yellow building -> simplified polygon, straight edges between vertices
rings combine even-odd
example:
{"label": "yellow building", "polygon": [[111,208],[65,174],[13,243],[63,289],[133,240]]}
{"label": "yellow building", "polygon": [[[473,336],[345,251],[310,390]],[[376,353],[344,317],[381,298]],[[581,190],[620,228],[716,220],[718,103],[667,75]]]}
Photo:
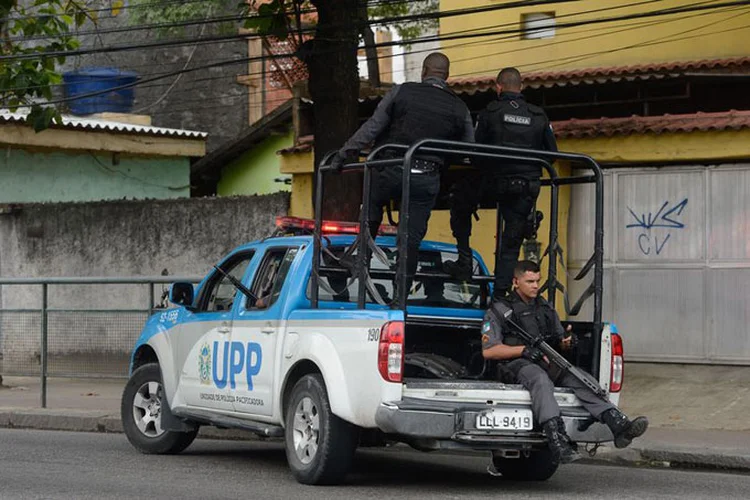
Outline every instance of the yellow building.
{"label": "yellow building", "polygon": [[[502,67],[515,66],[525,74],[527,100],[543,106],[552,120],[561,150],[589,154],[605,167],[605,317],[616,322],[625,334],[626,351],[630,360],[750,364],[750,270],[750,244],[750,109],[750,6],[688,0],[666,0],[658,2],[620,2],[607,0],[552,3],[521,8],[506,8],[512,2],[442,0],[440,10],[479,9],[475,14],[442,17],[440,27],[443,49],[451,59],[455,90],[473,96],[492,86],[493,78]],[[591,235],[590,190],[576,188],[572,191],[566,255],[570,275],[581,269],[591,250],[582,246]],[[579,295],[585,285],[570,280],[571,300]],[[475,33],[492,33],[478,38]]]}
{"label": "yellow building", "polygon": [[[550,117],[561,150],[589,154],[605,167],[605,318],[616,322],[624,333],[629,360],[750,364],[750,243],[750,113],[750,6],[723,6],[724,1],[667,0],[656,2],[577,1],[522,8],[505,8],[512,2],[443,0],[441,10],[461,13],[440,18],[442,49],[451,59],[452,87],[476,114],[495,98],[494,77],[502,67],[516,66],[524,73],[526,100],[544,107]],[[591,254],[593,207],[590,187],[561,190],[560,241],[567,266],[558,270],[572,303],[579,297],[591,276],[579,281],[572,280]],[[312,144],[300,142],[283,153],[282,172],[293,174],[292,214],[311,216]],[[473,232],[472,245],[492,264],[496,219],[486,210]],[[434,211],[427,238],[452,242],[446,210]],[[546,247],[547,226],[543,223],[539,236]],[[548,202],[543,192],[538,205],[546,213]],[[374,105],[366,99],[362,118]],[[591,303],[587,304],[577,319],[590,313]]]}
{"label": "yellow building", "polygon": [[[453,77],[493,76],[504,66],[514,66],[523,72],[553,72],[596,67],[615,67],[690,60],[717,59],[748,55],[747,39],[750,34],[750,5],[721,6],[729,1],[701,2],[694,0],[662,0],[657,2],[605,0],[585,0],[573,2],[556,2],[519,8],[506,8],[507,4],[519,4],[515,1],[459,0],[441,0],[440,7],[443,12],[483,9],[475,14],[446,16],[440,19],[441,46],[452,62]],[[492,34],[486,37],[475,37],[483,32]]]}

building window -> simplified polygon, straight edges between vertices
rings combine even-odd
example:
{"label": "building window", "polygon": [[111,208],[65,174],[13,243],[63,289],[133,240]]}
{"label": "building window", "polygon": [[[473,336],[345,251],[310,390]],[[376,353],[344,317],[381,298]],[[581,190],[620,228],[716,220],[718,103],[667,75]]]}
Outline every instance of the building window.
{"label": "building window", "polygon": [[539,39],[552,38],[555,34],[555,16],[553,12],[545,13],[533,13],[521,15],[521,26],[522,30],[521,39]]}

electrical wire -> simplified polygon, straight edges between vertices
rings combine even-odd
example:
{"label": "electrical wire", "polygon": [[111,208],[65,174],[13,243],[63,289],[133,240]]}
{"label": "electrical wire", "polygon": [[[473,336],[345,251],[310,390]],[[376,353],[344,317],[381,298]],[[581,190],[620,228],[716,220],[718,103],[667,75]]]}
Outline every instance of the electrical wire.
{"label": "electrical wire", "polygon": [[[209,67],[224,64],[234,64],[248,62],[252,60],[259,60],[256,58],[245,58],[237,60],[229,61],[209,65]],[[138,85],[167,76],[171,76],[176,74],[180,74],[180,70],[176,72],[166,72],[163,76],[147,79],[143,79],[135,84]],[[725,7],[727,5],[731,5],[726,3],[713,7],[716,9]],[[277,57],[282,59],[291,57],[288,54]],[[197,69],[204,69],[205,66],[190,69],[191,72]],[[734,2],[730,4],[733,5],[738,3],[745,4],[750,2]],[[55,102],[64,102],[70,99],[62,99],[64,100],[52,101]],[[117,89],[108,89],[106,93]],[[76,96],[75,99],[81,98],[84,96]],[[264,57],[263,59],[271,59],[268,57]],[[599,21],[597,18],[592,21]],[[135,86],[134,84],[129,86]]]}
{"label": "electrical wire", "polygon": [[[514,38],[516,35],[506,35],[501,37],[496,37],[486,41],[463,42],[458,44],[451,45],[450,48],[489,44],[505,40]],[[698,16],[711,15],[715,13],[699,13],[667,20],[643,21],[638,25],[643,24],[651,25],[680,20]],[[621,4],[615,8],[624,8],[662,1],[660,0],[648,0],[629,4]],[[599,12],[613,9],[596,9],[568,14],[557,17],[562,18],[574,15],[579,15]],[[500,25],[487,26],[480,28],[475,28],[452,33],[470,32],[482,29],[488,29],[494,26],[499,27],[513,25],[517,23],[507,23]],[[581,31],[575,34],[590,32],[597,32],[609,29],[609,27],[604,26]],[[457,62],[487,57],[489,55],[481,55],[472,57],[459,59],[453,59],[453,62]],[[142,67],[152,67],[154,64],[145,64],[143,65],[128,65],[127,70],[133,70]],[[429,49],[410,51],[409,54],[415,54],[428,52],[434,49]],[[514,50],[513,52],[529,50],[536,50],[536,47],[527,47]],[[569,42],[567,41],[545,43],[545,47]],[[389,55],[384,55],[377,57],[381,59],[396,57],[396,53]],[[583,40],[592,37],[582,37],[571,41]],[[249,73],[235,76],[252,76],[255,74]],[[174,63],[160,63],[160,65],[171,64],[182,64],[176,62]],[[494,55],[504,54],[509,52],[496,52]],[[623,30],[619,30],[613,33],[624,31],[631,28],[628,27]],[[62,86],[65,84],[55,84],[51,87]],[[92,83],[99,81],[99,79],[91,79]],[[108,81],[108,78],[102,78],[101,81]],[[288,54],[289,58],[295,57],[292,54]],[[260,75],[264,72],[259,72],[254,75]],[[568,34],[564,32],[562,36]],[[147,76],[156,76],[154,74]]]}
{"label": "electrical wire", "polygon": [[[132,112],[137,113],[149,109],[163,101],[172,90],[182,77],[184,73],[179,73],[168,88],[157,100],[150,104],[136,109]],[[197,50],[198,46],[196,44],[193,48],[182,69],[182,71],[186,70],[193,58]],[[201,25],[201,32],[199,33],[199,37],[202,36],[205,25]],[[208,15],[210,15],[211,7],[209,7]]]}
{"label": "electrical wire", "polygon": [[[650,40],[641,42],[618,48],[594,52],[582,56],[585,57],[590,57],[601,54],[610,53],[636,48],[660,45],[690,39],[713,36],[746,28],[744,26],[736,27],[714,32],[688,36],[679,36],[704,29],[714,25],[723,23],[727,19],[721,19],[691,29]],[[243,97],[247,94],[243,94],[235,95],[224,95],[218,96],[214,99],[233,99]],[[197,108],[191,106],[184,109],[175,108],[168,111],[172,112],[179,112],[193,110]],[[529,65],[539,65],[558,61],[558,59],[529,63]],[[463,76],[475,74],[477,72],[472,72],[458,75],[456,76]],[[542,69],[550,69],[558,64],[551,66],[545,67]],[[191,91],[196,89],[186,89],[185,92]],[[746,12],[740,15],[748,15],[750,12]]]}
{"label": "electrical wire", "polygon": [[[78,49],[70,51],[47,51],[31,54],[22,54],[7,56],[0,56],[0,61],[9,60],[33,59],[41,57],[67,57],[105,52],[118,52],[126,50],[135,50],[145,48],[166,47],[196,43],[205,43],[257,37],[263,36],[244,33],[243,34],[221,35],[215,35],[198,40],[193,38],[168,40],[138,44],[117,45],[95,49]],[[463,9],[456,9],[449,11],[384,18],[370,21],[368,25],[390,24],[448,17],[515,8],[522,6],[540,5],[573,2],[579,2],[583,0],[526,0],[485,7],[479,7]],[[332,25],[328,28],[342,27],[344,25]],[[346,26],[351,26],[353,22],[348,22]],[[192,24],[201,24],[197,20]],[[132,30],[132,28],[123,28],[123,30]]]}

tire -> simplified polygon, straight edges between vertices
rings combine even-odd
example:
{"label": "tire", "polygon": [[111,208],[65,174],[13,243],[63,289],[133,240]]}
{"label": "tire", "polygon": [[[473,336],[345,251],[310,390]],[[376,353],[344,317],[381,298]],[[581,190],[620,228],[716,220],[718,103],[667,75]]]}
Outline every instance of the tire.
{"label": "tire", "polygon": [[141,452],[147,454],[175,454],[181,452],[191,444],[197,435],[198,430],[183,432],[166,430],[161,427],[161,404],[167,404],[163,394],[163,389],[160,369],[158,363],[149,363],[135,370],[131,376],[125,387],[121,403],[121,418],[124,431],[130,443]]}
{"label": "tire", "polygon": [[332,413],[324,382],[320,374],[310,374],[302,377],[294,386],[285,406],[285,442],[286,454],[290,469],[296,480],[302,484],[321,485],[339,484],[348,473],[358,442],[359,428],[339,418]]}
{"label": "tire", "polygon": [[506,458],[493,456],[493,464],[496,470],[501,473],[504,479],[518,481],[544,481],[553,476],[559,465],[554,456],[550,450],[539,450],[531,452],[528,456],[522,455],[518,458]]}

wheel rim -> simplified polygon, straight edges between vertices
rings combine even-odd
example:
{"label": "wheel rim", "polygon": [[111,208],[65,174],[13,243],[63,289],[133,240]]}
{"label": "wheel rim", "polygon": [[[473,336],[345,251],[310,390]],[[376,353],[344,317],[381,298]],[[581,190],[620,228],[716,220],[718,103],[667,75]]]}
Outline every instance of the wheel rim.
{"label": "wheel rim", "polygon": [[304,397],[298,404],[295,410],[293,426],[292,425],[294,447],[297,457],[303,464],[307,465],[314,459],[317,452],[319,442],[320,428],[319,411],[310,397]]}
{"label": "wheel rim", "polygon": [[153,381],[142,384],[136,392],[133,402],[133,415],[135,423],[140,432],[147,437],[154,438],[161,436],[165,431],[162,427],[161,415],[162,387],[160,383]]}

